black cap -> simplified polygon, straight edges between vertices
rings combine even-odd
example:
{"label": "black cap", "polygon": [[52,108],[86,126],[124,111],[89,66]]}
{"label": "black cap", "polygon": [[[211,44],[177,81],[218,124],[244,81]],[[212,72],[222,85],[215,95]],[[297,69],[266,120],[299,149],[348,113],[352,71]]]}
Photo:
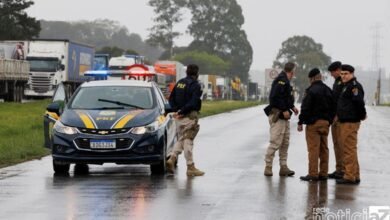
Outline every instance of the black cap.
{"label": "black cap", "polygon": [[334,71],[340,68],[341,68],[342,64],[340,61],[336,61],[332,63],[331,63],[328,68],[328,71]]}
{"label": "black cap", "polygon": [[318,68],[314,68],[311,70],[310,71],[308,75],[309,78],[311,78],[319,74],[320,74],[320,70]]}
{"label": "black cap", "polygon": [[342,71],[349,71],[350,73],[354,73],[354,69],[355,70],[353,66],[347,64],[343,64],[341,67]]}

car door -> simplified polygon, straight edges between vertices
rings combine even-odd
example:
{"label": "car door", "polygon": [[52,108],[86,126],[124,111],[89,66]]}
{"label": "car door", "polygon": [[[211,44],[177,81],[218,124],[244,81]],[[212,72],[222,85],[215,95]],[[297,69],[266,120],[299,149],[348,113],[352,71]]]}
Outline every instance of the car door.
{"label": "car door", "polygon": [[[47,148],[51,149],[52,145],[52,132],[54,124],[57,120],[59,120],[61,114],[64,109],[66,104],[68,101],[69,94],[69,90],[67,90],[65,85],[61,82],[57,87],[55,91],[52,99],[52,103],[48,106],[47,110],[44,116],[44,146]],[[59,111],[57,112],[53,112],[49,110],[51,105],[53,105],[54,104],[59,106]]]}

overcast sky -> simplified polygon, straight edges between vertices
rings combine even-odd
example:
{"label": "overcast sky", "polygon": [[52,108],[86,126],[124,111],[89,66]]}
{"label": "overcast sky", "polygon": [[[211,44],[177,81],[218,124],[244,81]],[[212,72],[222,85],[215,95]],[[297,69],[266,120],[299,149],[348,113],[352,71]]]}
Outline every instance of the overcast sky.
{"label": "overcast sky", "polygon": [[[237,0],[242,7],[245,20],[244,28],[254,51],[254,57],[251,69],[262,70],[272,65],[274,59],[284,40],[295,35],[306,35],[311,37],[318,43],[323,44],[325,53],[331,56],[333,60],[337,60],[357,66],[368,68],[372,67],[373,41],[374,32],[372,27],[376,24],[381,24],[380,54],[381,53],[380,63],[390,71],[390,44],[388,40],[390,36],[390,1],[386,0],[329,0],[325,1],[313,0],[274,0],[270,1],[254,0]],[[34,0],[35,4],[28,10],[28,14],[39,19],[72,21],[81,20],[107,19],[115,20],[128,27],[129,31],[140,34],[143,38],[147,38],[149,28],[153,25],[153,9],[147,5],[147,0],[113,0],[109,1],[93,0]],[[184,35],[175,43],[180,46],[187,45],[191,40],[190,36]],[[178,29],[184,32],[191,16],[187,13],[184,20]]]}

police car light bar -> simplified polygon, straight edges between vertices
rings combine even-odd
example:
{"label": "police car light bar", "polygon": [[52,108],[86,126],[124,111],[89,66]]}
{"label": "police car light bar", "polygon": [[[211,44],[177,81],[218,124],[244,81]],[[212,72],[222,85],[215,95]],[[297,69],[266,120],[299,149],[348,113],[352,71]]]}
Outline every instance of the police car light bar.
{"label": "police car light bar", "polygon": [[154,81],[154,79],[157,75],[157,73],[152,73],[148,71],[136,70],[137,71],[125,70],[90,70],[85,72],[84,71],[84,76],[88,76],[93,77],[97,80],[107,80],[109,76],[110,77],[119,77],[123,80],[137,80],[150,81]]}

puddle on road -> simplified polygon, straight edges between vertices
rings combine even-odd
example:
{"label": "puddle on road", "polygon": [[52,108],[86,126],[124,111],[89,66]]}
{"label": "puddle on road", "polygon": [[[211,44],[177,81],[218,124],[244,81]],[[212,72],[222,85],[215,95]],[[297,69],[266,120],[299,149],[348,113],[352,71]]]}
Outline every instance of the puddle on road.
{"label": "puddle on road", "polygon": [[25,172],[26,171],[20,170],[7,170],[5,171],[0,171],[0,180],[1,180],[12,177],[17,176]]}

